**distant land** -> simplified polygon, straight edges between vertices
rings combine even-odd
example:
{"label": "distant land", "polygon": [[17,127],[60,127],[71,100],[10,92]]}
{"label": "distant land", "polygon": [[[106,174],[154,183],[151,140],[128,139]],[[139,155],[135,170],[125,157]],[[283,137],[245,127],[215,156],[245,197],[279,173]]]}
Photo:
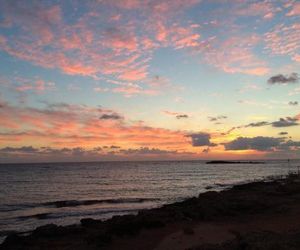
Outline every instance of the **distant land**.
{"label": "distant land", "polygon": [[216,160],[212,160],[214,161],[209,161],[205,163],[208,164],[263,164],[266,162],[260,161],[230,161]]}

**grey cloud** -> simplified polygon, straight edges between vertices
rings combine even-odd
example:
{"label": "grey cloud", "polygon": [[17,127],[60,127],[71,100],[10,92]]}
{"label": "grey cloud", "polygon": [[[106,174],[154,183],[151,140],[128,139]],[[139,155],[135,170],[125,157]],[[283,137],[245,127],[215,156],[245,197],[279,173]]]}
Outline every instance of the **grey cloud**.
{"label": "grey cloud", "polygon": [[83,156],[86,152],[83,148],[79,147],[75,147],[77,148],[73,148],[72,151],[72,155],[77,156]]}
{"label": "grey cloud", "polygon": [[157,148],[141,147],[142,148],[134,149],[123,149],[119,151],[120,153],[127,154],[140,154],[153,155],[170,154],[177,153],[177,151],[173,150],[162,150]]}
{"label": "grey cloud", "polygon": [[58,109],[67,109],[71,107],[71,105],[63,102],[55,103],[50,103],[45,101],[41,102],[47,105],[46,106],[49,108]]}
{"label": "grey cloud", "polygon": [[47,155],[68,155],[81,156],[87,153],[89,153],[99,151],[99,147],[89,150],[85,150],[85,149],[81,147],[69,148],[62,148],[58,149],[49,147],[45,147],[35,148],[31,146],[24,146],[22,147],[8,147],[2,148],[0,149],[0,153],[15,154],[20,154],[18,153],[26,154]]}
{"label": "grey cloud", "polygon": [[34,153],[38,152],[38,149],[34,148],[31,146],[24,146],[22,147],[9,147],[1,148],[0,151],[2,153],[12,153],[16,152],[25,153]]}
{"label": "grey cloud", "polygon": [[178,119],[182,119],[189,118],[189,116],[185,114],[178,114],[180,115],[176,115],[177,120]]}
{"label": "grey cloud", "polygon": [[116,113],[111,113],[113,114],[105,114],[101,115],[99,119],[102,120],[119,120],[123,119],[123,117]]}
{"label": "grey cloud", "polygon": [[295,126],[299,125],[298,120],[297,118],[287,117],[285,118],[281,118],[277,121],[271,123],[273,127],[286,127]]}
{"label": "grey cloud", "polygon": [[297,73],[291,73],[290,75],[286,75],[280,74],[273,76],[268,79],[268,83],[271,84],[282,84],[291,83],[295,83],[299,81],[299,77]]}
{"label": "grey cloud", "polygon": [[221,135],[225,135],[230,134],[233,130],[243,128],[254,127],[258,127],[270,125],[270,123],[266,121],[262,121],[260,122],[250,123],[246,125],[242,125],[234,127],[233,127],[226,132],[221,133]]}
{"label": "grey cloud", "polygon": [[230,142],[226,143],[224,143],[225,150],[253,150],[269,152],[274,152],[278,153],[279,151],[282,152],[299,152],[296,150],[300,150],[300,141],[294,141],[290,140],[286,141],[284,137],[268,137],[258,136],[256,137],[251,138],[245,137],[240,137]]}
{"label": "grey cloud", "polygon": [[194,147],[209,146],[214,146],[218,145],[210,142],[211,137],[210,134],[202,132],[199,133],[196,133],[188,135],[187,136],[192,138],[192,144]]}
{"label": "grey cloud", "polygon": [[300,149],[300,141],[295,141],[289,140],[279,145],[279,147],[277,147],[277,150],[285,151],[298,150]]}
{"label": "grey cloud", "polygon": [[240,126],[238,127],[233,127],[228,130],[228,131],[222,133],[220,134],[224,136],[225,135],[231,134],[230,133],[236,129],[240,128]]}
{"label": "grey cloud", "polygon": [[291,106],[297,106],[298,104],[298,102],[296,101],[290,101],[288,104]]}
{"label": "grey cloud", "polygon": [[170,116],[176,117],[178,119],[185,119],[189,118],[189,115],[188,115],[184,113],[175,112],[166,110],[162,112]]}
{"label": "grey cloud", "polygon": [[288,141],[283,145],[295,147],[300,147],[300,141],[294,141],[290,140]]}
{"label": "grey cloud", "polygon": [[[120,147],[112,145],[113,146],[104,146],[103,149],[100,147],[95,147],[91,149],[86,149],[81,147],[67,148],[60,148],[44,147],[36,148],[31,146],[21,147],[10,147],[0,148],[0,160],[7,159],[11,162],[22,161],[20,162],[35,160],[42,161],[46,159],[46,161],[60,160],[67,161],[76,159],[77,160],[89,160],[112,159],[121,159],[125,156],[126,157],[131,155],[135,157],[150,157],[154,156],[161,155],[169,156],[173,154],[181,154],[176,150],[164,150],[156,148],[143,147],[137,148],[121,149]],[[185,155],[189,154],[188,152],[183,154]]]}
{"label": "grey cloud", "polygon": [[247,125],[243,126],[246,127],[259,127],[268,125],[271,123],[264,121],[260,121],[262,122],[251,123]]}
{"label": "grey cloud", "polygon": [[288,135],[288,132],[280,132],[277,134],[282,135]]}
{"label": "grey cloud", "polygon": [[208,117],[209,121],[213,122],[216,121],[223,119],[227,119],[227,116],[221,115],[220,116],[212,117],[208,116],[210,117]]}
{"label": "grey cloud", "polygon": [[[237,128],[237,129],[241,128],[256,127],[260,127],[264,126],[271,125],[274,127],[286,127],[299,125],[298,120],[297,118],[287,117],[285,118],[281,118],[277,121],[271,122],[264,121],[258,122],[253,122],[246,125],[236,126],[238,127],[234,127],[229,131],[230,133],[233,129]],[[224,132],[223,134],[225,134]]]}
{"label": "grey cloud", "polygon": [[250,150],[267,151],[271,151],[275,148],[279,146],[284,140],[283,138],[266,137],[260,136],[258,136],[253,138],[243,137],[239,137],[236,139],[230,142],[224,144],[225,148],[225,150]]}

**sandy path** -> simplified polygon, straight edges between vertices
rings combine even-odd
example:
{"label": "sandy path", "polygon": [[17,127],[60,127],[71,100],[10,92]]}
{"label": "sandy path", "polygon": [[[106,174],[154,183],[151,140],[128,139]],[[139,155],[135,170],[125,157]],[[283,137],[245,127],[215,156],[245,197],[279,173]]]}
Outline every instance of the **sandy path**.
{"label": "sandy path", "polygon": [[234,238],[235,236],[235,232],[244,233],[258,231],[266,231],[282,233],[295,230],[300,228],[300,205],[289,209],[289,214],[275,214],[269,215],[251,216],[240,218],[237,220],[231,221],[203,223],[197,224],[199,225],[190,226],[193,230],[194,234],[186,234],[183,230],[179,230],[168,235],[163,238],[154,249],[157,250],[179,250],[186,249],[204,244],[218,244]]}

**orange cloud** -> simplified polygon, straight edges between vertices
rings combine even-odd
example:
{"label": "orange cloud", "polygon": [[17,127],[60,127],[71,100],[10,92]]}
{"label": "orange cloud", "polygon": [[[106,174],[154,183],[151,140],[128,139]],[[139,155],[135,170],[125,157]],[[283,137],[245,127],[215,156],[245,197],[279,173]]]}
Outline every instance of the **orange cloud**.
{"label": "orange cloud", "polygon": [[[1,118],[0,125],[1,130],[0,137],[0,154],[3,147],[5,151],[10,149],[6,147],[13,147],[13,153],[19,150],[43,152],[47,148],[50,150],[45,153],[51,153],[68,148],[67,152],[77,152],[82,153],[86,152],[88,156],[95,153],[95,148],[105,148],[109,145],[118,145],[113,150],[115,155],[121,157],[125,157],[137,159],[145,154],[149,154],[154,159],[158,159],[162,155],[169,158],[186,157],[191,159],[205,155],[205,157],[232,158],[238,156],[240,152],[224,152],[224,142],[233,143],[239,135],[216,133],[192,133],[191,131],[173,130],[164,128],[147,126],[142,122],[130,122],[124,116],[113,110],[82,105],[71,105],[62,103],[52,104],[48,104],[43,108],[17,107],[4,102],[0,102],[0,114]],[[274,138],[274,140],[282,140],[279,146],[287,148],[297,146],[299,142],[283,142],[282,138]],[[258,155],[261,153],[255,151],[251,152],[245,152],[241,152],[245,156]],[[169,114],[175,115],[180,114],[175,112],[166,112]],[[110,153],[113,149],[106,151],[106,153]],[[296,117],[300,120],[300,113]],[[32,146],[33,148],[23,146]],[[212,147],[210,150],[206,147]]]}
{"label": "orange cloud", "polygon": [[[1,144],[6,143],[14,138],[16,139],[15,146],[27,144],[34,140],[34,145],[55,146],[78,146],[89,147],[105,145],[115,142],[126,147],[134,147],[147,146],[165,148],[168,146],[176,150],[182,150],[184,145],[190,145],[184,136],[184,132],[167,130],[169,129],[147,127],[141,124],[131,124],[125,121],[122,116],[111,110],[107,109],[86,107],[87,106],[61,104],[51,105],[47,105],[45,109],[29,108],[19,108],[3,103],[0,112],[1,118],[0,127],[7,132],[1,134]],[[121,119],[114,119],[118,116]],[[105,120],[100,118],[105,116]]]}

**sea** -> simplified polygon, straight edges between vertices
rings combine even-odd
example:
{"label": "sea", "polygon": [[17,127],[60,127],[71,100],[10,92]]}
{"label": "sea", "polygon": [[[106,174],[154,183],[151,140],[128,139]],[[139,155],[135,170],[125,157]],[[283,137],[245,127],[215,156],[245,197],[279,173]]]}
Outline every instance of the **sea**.
{"label": "sea", "polygon": [[81,218],[108,219],[115,215],[134,214],[140,210],[157,207],[198,195],[209,190],[214,190],[218,191],[229,188],[233,185],[263,179],[268,177],[285,175],[292,171],[298,171],[299,160],[268,160],[263,163],[213,164],[208,164],[204,161],[179,161],[113,162],[60,163],[8,164],[0,164],[0,243],[11,231],[28,232],[39,226],[51,223],[59,225],[66,225],[80,223]]}

